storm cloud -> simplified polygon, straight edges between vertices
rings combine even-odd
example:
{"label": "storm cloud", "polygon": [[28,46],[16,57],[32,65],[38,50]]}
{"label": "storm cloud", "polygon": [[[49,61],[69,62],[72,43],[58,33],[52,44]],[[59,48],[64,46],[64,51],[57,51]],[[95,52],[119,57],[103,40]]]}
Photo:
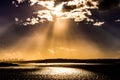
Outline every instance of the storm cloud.
{"label": "storm cloud", "polygon": [[120,0],[99,0],[99,5],[98,6],[100,10],[110,10],[108,9],[119,7],[120,9]]}

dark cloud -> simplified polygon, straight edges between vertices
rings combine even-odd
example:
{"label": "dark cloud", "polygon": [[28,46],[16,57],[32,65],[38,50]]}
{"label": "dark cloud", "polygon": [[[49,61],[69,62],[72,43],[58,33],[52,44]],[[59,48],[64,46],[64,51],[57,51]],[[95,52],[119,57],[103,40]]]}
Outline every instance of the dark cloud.
{"label": "dark cloud", "polygon": [[[113,9],[109,9],[109,11],[102,13],[101,13],[97,10],[91,10],[92,14],[91,18],[95,20],[96,21],[103,21],[105,22],[104,25],[103,25],[100,27],[96,27],[89,23],[88,26],[86,23],[88,22],[81,22],[80,21],[79,26],[82,26],[79,28],[83,30],[82,31],[88,39],[89,42],[89,40],[97,45],[99,46],[97,47],[101,47],[99,48],[106,51],[107,50],[111,52],[112,54],[112,52],[115,53],[120,50],[120,34],[119,36],[120,32],[120,25],[119,21],[118,23],[114,21],[120,18],[120,10],[119,8],[115,8]],[[109,55],[109,52],[108,53]]]}
{"label": "dark cloud", "polygon": [[64,4],[63,7],[63,11],[70,11],[76,8],[76,5],[71,6]]}
{"label": "dark cloud", "polygon": [[3,49],[8,48],[15,44],[16,43],[22,38],[26,36],[27,36],[31,29],[30,27],[26,27],[18,25],[14,24],[16,25],[13,25],[9,26],[7,30],[5,31],[4,32],[1,36],[0,34],[0,49]]}
{"label": "dark cloud", "polygon": [[73,1],[71,0],[55,0],[55,6],[61,3],[62,2]]}
{"label": "dark cloud", "polygon": [[[12,3],[13,0],[1,0],[0,3],[0,49],[4,49],[8,48],[12,46],[18,42],[23,38],[29,35],[29,33],[33,33],[31,31],[35,29],[37,27],[33,26],[35,27],[31,26],[26,26],[28,27],[18,24],[16,24],[15,19],[15,17],[19,18],[20,22],[22,20],[24,20],[28,17],[33,14],[33,12],[29,4],[27,3],[29,2],[24,2],[24,3],[19,5],[19,7],[17,7],[14,5]],[[5,28],[5,30],[1,30],[3,29]]]}
{"label": "dark cloud", "polygon": [[[84,23],[84,26],[87,26],[82,28],[85,35],[87,36],[88,40],[89,42],[89,40],[96,44],[97,45],[99,46],[97,47],[101,47],[99,48],[103,50],[107,50],[111,52],[112,52],[120,50],[120,42],[119,44],[120,38],[118,36],[117,37],[115,33],[119,34],[119,32],[120,28],[119,30],[116,29],[119,29],[113,26],[109,26],[111,25],[109,24],[110,25],[106,24],[103,26],[99,28],[97,27],[91,26],[93,25],[89,26],[91,25],[85,25]],[[107,27],[106,29],[106,25],[110,27],[109,28]],[[110,30],[110,28],[112,29],[114,30]]]}
{"label": "dark cloud", "polygon": [[100,10],[106,10],[116,7],[120,7],[120,0],[99,0],[99,5],[98,5]]}

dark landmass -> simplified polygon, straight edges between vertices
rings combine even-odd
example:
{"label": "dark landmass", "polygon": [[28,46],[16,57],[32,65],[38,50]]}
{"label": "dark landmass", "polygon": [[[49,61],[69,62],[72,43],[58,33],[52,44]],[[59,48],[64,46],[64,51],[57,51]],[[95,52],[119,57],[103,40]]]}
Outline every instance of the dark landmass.
{"label": "dark landmass", "polygon": [[36,60],[22,61],[18,61],[21,63],[106,63],[117,64],[118,63],[119,64],[120,63],[120,59],[46,59],[44,60]]}
{"label": "dark landmass", "polygon": [[[80,59],[82,60],[78,59],[46,59],[44,60],[36,60],[22,61],[18,61],[6,62],[2,62],[0,63],[0,67],[3,67],[16,66],[20,67],[21,65],[24,66],[22,65],[26,66],[27,65],[28,67],[32,65],[33,65],[37,67],[69,67],[78,68],[82,68],[87,69],[94,70],[95,67],[97,71],[98,68],[98,70],[111,69],[113,68],[118,69],[120,68],[120,59]],[[35,65],[34,64],[35,62]]]}
{"label": "dark landmass", "polygon": [[14,66],[18,66],[18,65],[13,63],[1,62],[0,65],[0,67],[7,67]]}
{"label": "dark landmass", "polygon": [[[99,72],[104,72],[102,71],[108,72],[106,73],[120,71],[120,59],[80,59],[82,60],[78,59],[48,59],[44,60],[36,60],[28,61],[24,61],[18,62],[22,64],[33,63],[37,64],[46,63],[43,65],[37,65],[37,67],[68,67],[75,68],[79,68],[92,71]],[[72,64],[72,63],[76,63],[77,64]],[[71,64],[68,64],[69,63]],[[112,70],[113,69],[115,70]]]}

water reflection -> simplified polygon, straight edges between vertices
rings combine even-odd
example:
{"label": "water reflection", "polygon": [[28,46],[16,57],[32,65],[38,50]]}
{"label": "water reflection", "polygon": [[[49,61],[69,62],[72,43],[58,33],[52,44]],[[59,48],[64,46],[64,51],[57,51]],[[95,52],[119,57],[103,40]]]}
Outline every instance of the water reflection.
{"label": "water reflection", "polygon": [[[22,67],[8,68],[7,69],[5,68],[2,69],[1,67],[0,72],[0,80],[108,80],[110,79],[107,77],[110,77],[103,74],[87,70],[79,68],[62,67],[33,67],[29,68],[29,66],[27,69],[27,66],[23,68],[23,65]],[[117,79],[112,79],[115,80]]]}
{"label": "water reflection", "polygon": [[45,74],[54,75],[55,74],[60,75],[64,75],[65,73],[65,75],[78,74],[89,74],[89,72],[81,70],[81,69],[70,68],[60,67],[45,67],[47,68],[43,68],[39,73],[39,71],[35,73],[40,74]]}
{"label": "water reflection", "polygon": [[[73,79],[78,80],[84,79],[83,80],[85,79],[90,80],[94,78],[96,80],[98,79],[96,78],[100,76],[96,74],[97,73],[92,72],[82,69],[75,68],[61,67],[45,67],[43,68],[42,69],[35,72],[34,75],[40,75],[46,79],[53,79],[57,80],[55,79],[59,80],[57,79],[61,80],[66,79],[66,80],[71,79],[69,80]],[[103,80],[105,79],[100,79]]]}

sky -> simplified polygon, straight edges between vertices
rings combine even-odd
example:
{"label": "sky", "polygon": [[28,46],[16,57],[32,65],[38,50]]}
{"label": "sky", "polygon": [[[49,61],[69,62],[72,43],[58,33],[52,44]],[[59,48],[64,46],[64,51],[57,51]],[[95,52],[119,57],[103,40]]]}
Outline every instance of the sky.
{"label": "sky", "polygon": [[120,0],[55,0],[57,1],[51,0],[1,0],[0,3],[0,56],[0,60],[18,59],[29,60],[42,59],[57,58],[78,59],[86,59],[107,58],[120,58]]}

